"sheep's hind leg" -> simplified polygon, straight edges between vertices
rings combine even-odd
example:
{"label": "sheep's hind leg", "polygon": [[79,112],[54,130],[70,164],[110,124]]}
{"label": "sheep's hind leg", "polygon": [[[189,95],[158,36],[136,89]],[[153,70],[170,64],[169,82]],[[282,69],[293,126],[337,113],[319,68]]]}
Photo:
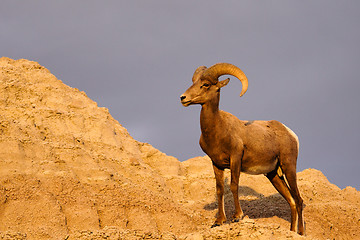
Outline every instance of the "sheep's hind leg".
{"label": "sheep's hind leg", "polygon": [[290,230],[292,231],[296,231],[297,219],[297,209],[296,204],[284,179],[278,175],[277,170],[279,169],[276,169],[271,172],[267,174],[266,175],[266,176],[270,181],[277,191],[283,196],[290,206],[291,212],[291,225]]}
{"label": "sheep's hind leg", "polygon": [[224,170],[218,168],[214,165],[213,165],[216,181],[216,192],[218,200],[218,215],[216,220],[214,224],[211,226],[212,228],[218,226],[222,225],[225,221],[226,223],[226,218],[224,206]]}
{"label": "sheep's hind leg", "polygon": [[300,195],[300,193],[297,186],[296,171],[296,167],[290,167],[290,168],[285,164],[283,163],[284,166],[282,167],[288,184],[289,184],[290,192],[292,196],[293,199],[295,200],[298,218],[298,232],[301,236],[305,234],[305,229],[303,215],[303,201]]}

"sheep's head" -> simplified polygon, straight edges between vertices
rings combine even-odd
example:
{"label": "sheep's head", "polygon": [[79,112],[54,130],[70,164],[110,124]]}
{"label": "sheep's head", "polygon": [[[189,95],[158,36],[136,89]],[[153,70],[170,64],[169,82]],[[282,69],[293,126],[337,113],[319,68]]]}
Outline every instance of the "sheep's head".
{"label": "sheep's head", "polygon": [[180,96],[181,102],[184,106],[188,106],[192,104],[203,104],[214,98],[214,97],[219,95],[220,89],[221,88],[227,85],[230,79],[229,78],[221,81],[218,80],[219,77],[223,75],[231,75],[237,77],[242,83],[242,90],[240,96],[241,96],[247,91],[248,85],[248,81],[245,75],[242,70],[235,66],[231,64],[227,63],[219,63],[207,68],[204,66],[198,67],[194,73],[192,80],[193,84],[184,94]]}

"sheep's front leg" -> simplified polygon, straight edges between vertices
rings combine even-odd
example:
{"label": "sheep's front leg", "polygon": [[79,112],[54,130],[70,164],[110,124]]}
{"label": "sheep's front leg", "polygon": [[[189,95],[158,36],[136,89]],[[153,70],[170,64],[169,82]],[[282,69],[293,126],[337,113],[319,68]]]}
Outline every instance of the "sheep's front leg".
{"label": "sheep's front leg", "polygon": [[213,165],[216,181],[216,192],[218,200],[218,214],[217,218],[215,222],[212,226],[213,227],[219,226],[226,222],[226,217],[224,207],[224,170],[218,168],[214,165]]}
{"label": "sheep's front leg", "polygon": [[243,212],[240,205],[239,198],[239,192],[238,194],[239,189],[238,184],[239,186],[239,179],[240,175],[241,157],[237,157],[239,158],[232,158],[230,167],[231,173],[231,179],[230,188],[233,195],[235,208],[235,213],[232,220],[234,222],[239,222],[243,217]]}

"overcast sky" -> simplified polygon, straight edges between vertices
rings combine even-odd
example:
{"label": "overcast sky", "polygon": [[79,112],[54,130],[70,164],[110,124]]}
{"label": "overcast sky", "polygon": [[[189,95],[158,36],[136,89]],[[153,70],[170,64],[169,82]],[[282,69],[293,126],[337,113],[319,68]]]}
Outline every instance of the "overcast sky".
{"label": "overcast sky", "polygon": [[192,1],[145,0],[109,1],[1,1],[0,14],[0,55],[15,59],[24,58],[39,62],[66,84],[84,91],[100,106],[108,108],[113,117],[125,127],[136,140],[149,143],[169,155],[175,156],[181,161],[204,154],[198,144],[200,134],[199,119],[200,106],[192,106],[185,108],[180,104],[179,97],[191,84],[191,78],[195,69],[200,65],[210,66],[219,62],[229,62],[241,68],[249,79],[249,91],[240,99],[241,83],[234,77],[221,93],[220,108],[231,113],[244,120],[260,119],[265,120],[275,119],[287,124],[300,138],[300,152],[298,160],[298,172],[308,168],[320,169],[331,182],[342,188],[349,185],[360,189],[360,139],[360,97],[358,92],[360,88],[359,70],[360,66],[360,1],[309,0],[303,1],[216,1],[212,0]]}

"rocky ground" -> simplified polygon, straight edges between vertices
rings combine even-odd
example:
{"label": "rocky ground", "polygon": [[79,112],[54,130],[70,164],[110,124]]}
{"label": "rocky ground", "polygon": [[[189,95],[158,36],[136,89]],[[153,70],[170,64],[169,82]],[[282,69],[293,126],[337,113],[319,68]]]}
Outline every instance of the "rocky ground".
{"label": "rocky ground", "polygon": [[[150,144],[138,142],[111,116],[106,108],[101,108],[83,92],[65,85],[45,68],[35,62],[0,58],[0,239],[197,239],[360,239],[360,192],[351,187],[341,189],[330,183],[319,170],[308,169],[298,173],[298,184],[305,204],[306,236],[302,237],[290,231],[290,212],[287,204],[265,177],[242,174],[240,184],[240,201],[246,217],[238,223],[228,222],[220,227],[210,228],[216,214],[215,182],[210,161],[207,157],[198,157],[182,162],[155,149]],[[227,215],[232,216],[233,202],[229,186],[229,173],[227,172],[225,201]]]}

